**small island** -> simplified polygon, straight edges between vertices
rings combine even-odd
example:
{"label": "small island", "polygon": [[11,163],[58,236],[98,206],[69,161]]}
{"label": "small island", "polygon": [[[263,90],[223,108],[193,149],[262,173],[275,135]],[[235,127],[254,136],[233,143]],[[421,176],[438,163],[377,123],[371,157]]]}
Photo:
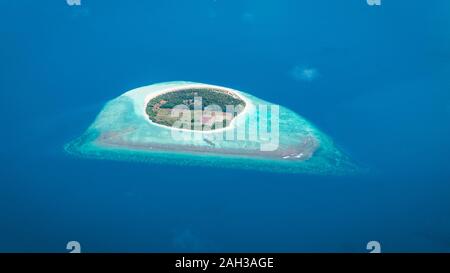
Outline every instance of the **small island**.
{"label": "small island", "polygon": [[[199,130],[213,130],[218,129],[218,123],[221,123],[220,128],[224,128],[230,125],[232,120],[244,109],[246,104],[244,100],[234,93],[224,90],[200,87],[196,88],[190,88],[166,92],[150,98],[146,106],[146,112],[150,120],[155,123],[166,126],[172,127],[176,121],[183,117],[186,113],[192,127],[184,129]],[[178,115],[174,115],[172,111],[176,106],[184,106],[186,110]],[[213,110],[209,110],[208,114],[203,115],[210,106]]]}
{"label": "small island", "polygon": [[[65,145],[65,150],[72,155],[88,158],[143,162],[151,164],[170,164],[186,166],[208,166],[218,168],[230,168],[289,173],[334,174],[342,175],[359,172],[359,168],[333,142],[331,138],[305,119],[291,110],[274,104],[242,91],[210,84],[181,81],[157,83],[129,90],[118,97],[108,101],[92,123],[83,134]],[[220,116],[228,115],[227,106],[243,105],[241,112],[225,118],[232,122],[225,128],[211,128],[208,132],[201,127],[181,128],[173,125],[171,108],[182,104],[183,111],[176,113],[179,118],[200,112],[203,122],[211,117],[210,105],[216,105],[220,112]],[[201,97],[201,104],[196,102]],[[275,115],[279,119],[272,119]]]}

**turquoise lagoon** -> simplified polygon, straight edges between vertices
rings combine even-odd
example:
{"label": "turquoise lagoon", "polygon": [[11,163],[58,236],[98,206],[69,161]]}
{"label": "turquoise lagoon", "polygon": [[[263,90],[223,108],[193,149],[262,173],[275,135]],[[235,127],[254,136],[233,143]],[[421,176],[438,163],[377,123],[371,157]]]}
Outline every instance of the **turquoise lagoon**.
{"label": "turquoise lagoon", "polygon": [[[244,92],[224,87],[200,83],[186,82],[165,82],[133,89],[107,103],[87,130],[80,136],[65,146],[66,151],[74,155],[89,158],[143,162],[181,165],[206,166],[246,169],[274,172],[295,173],[328,174],[343,175],[357,172],[357,168],[345,153],[338,149],[330,138],[301,116],[286,108],[268,102]],[[217,89],[233,93],[246,102],[245,108],[229,125],[222,129],[204,132],[195,132],[159,125],[150,121],[145,111],[149,98],[170,91],[197,87]],[[264,132],[258,121],[270,120]],[[174,130],[184,135],[184,137],[174,137]],[[245,130],[245,136],[238,137],[240,129]],[[278,116],[273,120],[275,112]],[[230,140],[227,136],[233,136]]]}

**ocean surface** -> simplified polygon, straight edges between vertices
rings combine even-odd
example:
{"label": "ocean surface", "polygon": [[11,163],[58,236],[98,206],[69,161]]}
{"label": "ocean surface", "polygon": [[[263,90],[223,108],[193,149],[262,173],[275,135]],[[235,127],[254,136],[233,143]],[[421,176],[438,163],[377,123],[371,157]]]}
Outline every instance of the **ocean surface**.
{"label": "ocean surface", "polygon": [[[79,241],[83,252],[367,252],[367,242],[380,241],[382,252],[450,252],[450,2],[445,0],[419,1],[381,1],[381,6],[369,6],[365,0],[338,1],[328,0],[227,0],[103,1],[81,0],[81,5],[68,5],[66,1],[0,0],[0,252],[66,252],[67,241]],[[64,151],[64,145],[84,132],[108,101],[131,89],[153,83],[179,80],[201,82],[230,87],[287,107],[303,116],[327,134],[359,165],[369,171],[358,175],[332,176],[285,174],[214,167],[195,167],[75,158]]]}

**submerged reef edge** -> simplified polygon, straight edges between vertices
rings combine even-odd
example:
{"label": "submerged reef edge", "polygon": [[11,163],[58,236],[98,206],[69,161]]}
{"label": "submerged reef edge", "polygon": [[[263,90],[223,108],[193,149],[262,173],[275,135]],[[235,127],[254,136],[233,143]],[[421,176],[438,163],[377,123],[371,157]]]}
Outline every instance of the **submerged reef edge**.
{"label": "submerged reef edge", "polygon": [[[241,169],[280,173],[298,173],[324,175],[346,175],[359,174],[362,170],[342,150],[338,149],[331,139],[317,128],[299,115],[284,107],[280,107],[280,146],[286,150],[296,147],[298,140],[305,136],[309,137],[313,136],[318,145],[311,156],[304,160],[287,160],[280,158],[257,156],[251,156],[247,154],[238,154],[216,153],[207,147],[194,143],[188,143],[189,147],[198,147],[202,149],[192,150],[186,150],[178,143],[168,140],[167,129],[151,125],[140,112],[145,97],[150,92],[177,85],[193,84],[189,82],[170,82],[168,83],[156,84],[131,90],[105,104],[103,108],[89,128],[80,136],[71,141],[64,146],[65,151],[70,154],[81,158],[139,162],[150,164],[166,164],[184,166],[199,166],[232,169]],[[252,103],[257,104],[266,102],[242,91],[236,91]],[[242,149],[251,149],[253,144],[241,143]],[[225,146],[237,144],[219,143],[227,148],[237,148]]]}

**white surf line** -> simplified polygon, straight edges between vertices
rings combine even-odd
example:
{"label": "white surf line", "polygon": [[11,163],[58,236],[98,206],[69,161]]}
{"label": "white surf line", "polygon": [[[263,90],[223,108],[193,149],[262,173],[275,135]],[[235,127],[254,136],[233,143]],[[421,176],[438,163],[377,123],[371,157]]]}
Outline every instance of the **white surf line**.
{"label": "white surf line", "polygon": [[[159,127],[173,130],[193,132],[201,132],[205,134],[211,134],[228,130],[235,128],[235,123],[238,118],[239,117],[246,114],[249,109],[251,104],[249,100],[243,96],[239,94],[239,91],[232,89],[224,87],[214,85],[204,84],[180,84],[179,86],[173,87],[168,87],[164,89],[154,92],[146,96],[144,100],[144,104],[143,111],[147,121],[151,124]],[[227,127],[213,130],[205,131],[199,131],[188,129],[179,128],[175,128],[168,126],[156,123],[150,120],[146,111],[148,103],[153,98],[167,93],[186,90],[191,88],[196,89],[203,88],[207,88],[233,94],[234,95],[245,102],[245,106],[243,110],[233,119]]]}

